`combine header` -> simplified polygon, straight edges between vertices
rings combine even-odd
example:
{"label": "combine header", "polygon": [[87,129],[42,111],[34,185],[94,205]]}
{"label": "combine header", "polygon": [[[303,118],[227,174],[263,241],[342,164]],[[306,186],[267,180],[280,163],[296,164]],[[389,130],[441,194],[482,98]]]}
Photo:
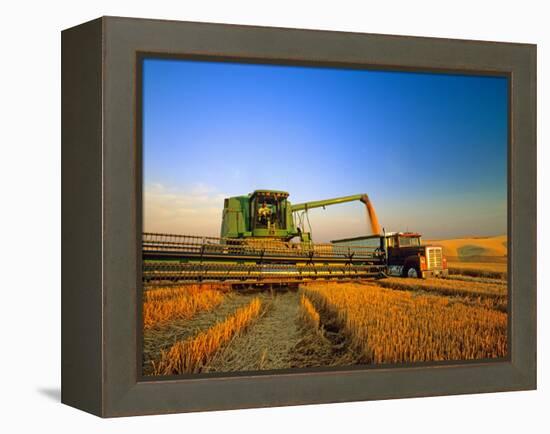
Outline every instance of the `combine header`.
{"label": "combine header", "polygon": [[363,194],[292,205],[288,200],[288,193],[280,191],[258,190],[246,196],[238,196],[225,199],[220,238],[148,233],[143,233],[143,278],[145,283],[186,282],[268,283],[292,282],[318,279],[339,280],[371,278],[381,275],[385,269],[385,251],[378,247],[354,247],[329,244],[316,244],[312,242],[307,211],[311,209],[355,201],[365,203],[373,234],[380,233],[375,213],[367,195]]}

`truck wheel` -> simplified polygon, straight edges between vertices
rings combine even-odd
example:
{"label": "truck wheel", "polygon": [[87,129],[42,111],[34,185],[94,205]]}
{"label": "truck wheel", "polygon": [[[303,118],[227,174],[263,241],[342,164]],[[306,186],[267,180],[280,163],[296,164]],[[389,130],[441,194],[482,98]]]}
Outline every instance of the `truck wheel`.
{"label": "truck wheel", "polygon": [[420,277],[420,273],[415,266],[408,266],[404,274],[406,276],[404,277],[413,278],[418,278]]}

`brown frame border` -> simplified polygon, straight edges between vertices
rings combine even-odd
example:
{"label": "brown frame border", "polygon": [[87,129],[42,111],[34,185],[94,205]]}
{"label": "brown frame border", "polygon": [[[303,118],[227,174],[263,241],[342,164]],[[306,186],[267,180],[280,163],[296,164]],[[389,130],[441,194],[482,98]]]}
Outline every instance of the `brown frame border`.
{"label": "brown frame border", "polygon": [[[104,417],[175,412],[335,402],[406,397],[534,389],[536,385],[536,49],[534,45],[243,26],[106,17],[63,31],[62,35],[62,402]],[[231,376],[141,381],[135,359],[139,344],[138,294],[140,267],[139,235],[141,194],[140,151],[136,145],[139,131],[136,121],[136,63],[140,53],[173,54],[280,63],[506,75],[510,77],[509,211],[510,361],[427,365],[369,369],[318,370],[272,373],[247,373]]]}

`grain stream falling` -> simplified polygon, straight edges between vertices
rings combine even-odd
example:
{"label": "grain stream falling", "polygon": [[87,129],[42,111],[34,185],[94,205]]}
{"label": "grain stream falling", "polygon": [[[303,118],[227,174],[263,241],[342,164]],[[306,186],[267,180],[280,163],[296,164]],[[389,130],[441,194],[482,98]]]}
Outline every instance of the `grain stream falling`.
{"label": "grain stream falling", "polygon": [[244,332],[260,315],[262,308],[262,304],[259,298],[254,298],[248,305],[241,308],[228,318],[196,336],[183,341],[177,342],[166,351],[162,351],[160,360],[153,364],[153,375],[175,375],[189,373],[198,373],[218,351],[234,337]]}
{"label": "grain stream falling", "polygon": [[367,225],[370,221],[371,230],[372,234],[381,234],[381,230],[377,215],[375,211],[374,207],[372,203],[369,198],[365,204],[368,218]]}
{"label": "grain stream falling", "polygon": [[368,363],[390,363],[478,359],[504,357],[507,352],[507,317],[505,313],[480,307],[468,306],[461,303],[451,303],[447,297],[417,295],[412,292],[396,291],[372,285],[345,284],[335,285],[316,284],[305,288],[305,293],[318,309],[325,309],[334,313],[340,326],[348,336],[355,350],[362,352]]}

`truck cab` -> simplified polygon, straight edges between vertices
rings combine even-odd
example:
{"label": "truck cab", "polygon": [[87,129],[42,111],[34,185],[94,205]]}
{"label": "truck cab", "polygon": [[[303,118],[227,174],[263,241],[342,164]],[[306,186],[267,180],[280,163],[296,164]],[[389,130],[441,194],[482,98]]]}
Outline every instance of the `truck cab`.
{"label": "truck cab", "polygon": [[442,247],[433,245],[423,245],[421,239],[421,234],[413,232],[391,232],[378,235],[374,235],[337,240],[331,242],[336,245],[340,245],[368,247],[376,247],[384,251],[386,257],[388,274],[394,276],[414,278],[443,277],[448,275],[447,263],[446,259],[443,255]]}
{"label": "truck cab", "polygon": [[389,274],[406,277],[417,278],[444,276],[448,275],[446,259],[443,255],[442,247],[430,245],[423,245],[421,239],[421,234],[412,232],[398,232],[396,233],[389,233],[382,236],[382,241],[386,246],[385,250],[387,255],[388,269]]}

